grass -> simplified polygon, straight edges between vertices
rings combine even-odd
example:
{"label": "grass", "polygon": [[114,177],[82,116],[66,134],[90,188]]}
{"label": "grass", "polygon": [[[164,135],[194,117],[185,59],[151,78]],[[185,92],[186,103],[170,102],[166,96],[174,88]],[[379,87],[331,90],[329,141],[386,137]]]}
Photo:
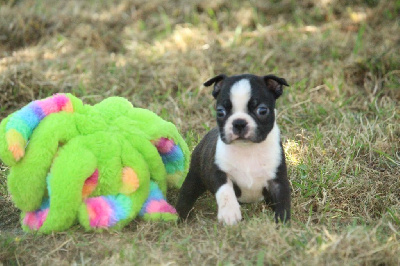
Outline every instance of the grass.
{"label": "grass", "polygon": [[[181,224],[149,223],[136,220],[120,232],[85,233],[78,225],[67,232],[45,236],[24,234],[20,229],[18,210],[14,208],[6,187],[7,166],[0,164],[0,262],[6,265],[29,264],[210,264],[214,264],[391,265],[400,265],[400,114],[399,110],[400,90],[399,17],[400,1],[381,0],[332,1],[224,1],[144,1],[138,0],[104,1],[0,1],[0,49],[0,119],[35,99],[46,97],[56,92],[71,92],[91,104],[113,95],[124,96],[137,106],[147,108],[176,124],[192,149],[208,129],[214,126],[214,104],[210,89],[201,86],[204,81],[218,73],[235,74],[247,72],[261,75],[272,73],[287,79],[290,85],[278,101],[278,115],[292,188],[293,221],[291,227],[276,227],[272,220],[272,211],[261,204],[242,205],[244,219],[238,226],[226,227],[217,224],[215,199],[208,193],[197,202],[190,222]],[[170,190],[168,198],[175,203],[178,191]]]}

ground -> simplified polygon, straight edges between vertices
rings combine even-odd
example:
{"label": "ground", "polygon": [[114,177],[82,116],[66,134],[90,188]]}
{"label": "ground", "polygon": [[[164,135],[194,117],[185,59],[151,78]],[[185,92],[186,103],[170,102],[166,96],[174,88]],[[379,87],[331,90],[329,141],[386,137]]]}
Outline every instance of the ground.
{"label": "ground", "polygon": [[[400,0],[323,0],[292,1],[288,0],[254,1],[220,0],[210,1],[158,0],[44,1],[0,0],[0,119],[35,99],[43,98],[57,92],[71,92],[91,105],[113,95],[127,97],[135,106],[147,108],[176,124],[191,149],[214,124],[214,103],[210,89],[201,85],[207,79],[221,73],[228,74],[251,73],[261,75],[274,74],[285,78],[290,85],[277,102],[278,116],[292,190],[292,226],[276,226],[273,221],[273,212],[262,204],[242,205],[244,220],[237,226],[225,227],[217,223],[215,201],[211,194],[204,195],[194,207],[192,219],[185,223],[154,223],[137,220],[120,232],[86,233],[79,225],[67,232],[44,236],[23,233],[20,228],[18,211],[13,205],[6,186],[7,167],[0,163],[0,261],[6,265],[33,264],[190,264],[223,265],[227,264],[352,265],[400,265],[400,53]],[[172,189],[168,195],[170,201],[175,203],[178,191]]]}

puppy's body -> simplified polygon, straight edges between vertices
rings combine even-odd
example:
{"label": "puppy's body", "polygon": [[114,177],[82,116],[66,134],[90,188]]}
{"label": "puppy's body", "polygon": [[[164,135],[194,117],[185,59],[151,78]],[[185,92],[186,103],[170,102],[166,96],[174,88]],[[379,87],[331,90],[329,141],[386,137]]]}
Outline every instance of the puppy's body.
{"label": "puppy's body", "polygon": [[284,221],[290,219],[290,190],[287,178],[284,153],[281,146],[279,129],[275,121],[275,99],[279,97],[282,92],[282,84],[287,85],[285,80],[272,76],[259,77],[252,75],[244,75],[229,77],[220,75],[205,83],[206,86],[215,83],[213,94],[217,101],[217,117],[218,127],[210,131],[203,139],[195,149],[193,153],[189,172],[181,189],[177,205],[177,211],[182,218],[186,218],[194,203],[201,194],[208,190],[216,196],[218,208],[218,219],[229,225],[234,224],[241,220],[240,203],[248,203],[264,200],[275,209],[275,218]]}
{"label": "puppy's body", "polygon": [[237,197],[239,202],[244,203],[248,203],[260,201],[264,198],[263,193],[263,189],[268,187],[268,182],[276,177],[277,170],[282,161],[282,154],[279,135],[279,128],[275,125],[265,141],[256,144],[252,143],[246,143],[234,145],[228,145],[218,138],[215,158],[215,162],[221,170],[225,172],[230,180],[239,187],[240,193]]}

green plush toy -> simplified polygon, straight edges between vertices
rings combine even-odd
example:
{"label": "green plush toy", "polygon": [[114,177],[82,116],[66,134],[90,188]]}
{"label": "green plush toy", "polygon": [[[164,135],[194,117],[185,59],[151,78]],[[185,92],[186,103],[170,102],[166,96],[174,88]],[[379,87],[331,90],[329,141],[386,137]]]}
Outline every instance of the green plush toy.
{"label": "green plush toy", "polygon": [[8,179],[8,189],[16,206],[22,210],[22,225],[24,230],[46,233],[66,230],[78,221],[87,231],[102,228],[122,228],[138,215],[148,220],[177,220],[176,210],[164,200],[168,184],[180,188],[189,166],[189,152],[186,144],[173,124],[163,120],[149,110],[132,107],[131,103],[121,97],[111,97],[94,106],[85,105],[77,98],[70,94],[59,94],[45,99],[32,102],[3,120],[0,125],[0,157],[4,163],[11,167]]}

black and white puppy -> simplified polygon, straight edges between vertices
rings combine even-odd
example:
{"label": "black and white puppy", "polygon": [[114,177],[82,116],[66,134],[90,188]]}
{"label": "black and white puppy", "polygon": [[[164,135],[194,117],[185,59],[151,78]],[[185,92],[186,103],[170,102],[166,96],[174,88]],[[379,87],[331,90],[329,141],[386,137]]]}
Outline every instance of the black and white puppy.
{"label": "black and white puppy", "polygon": [[280,220],[286,223],[290,218],[290,189],[284,155],[280,138],[280,132],[275,120],[275,101],[282,93],[283,85],[288,86],[286,80],[273,75],[259,76],[248,74],[229,76],[221,74],[204,83],[205,87],[214,84],[213,96],[216,100],[217,127],[208,132],[195,149],[192,155],[189,172],[181,188],[176,208],[181,218],[187,218],[188,214],[198,197],[208,190],[215,195],[218,207],[218,220],[228,225],[237,224],[242,218],[239,203],[249,203],[263,200],[274,209],[276,223]]}

